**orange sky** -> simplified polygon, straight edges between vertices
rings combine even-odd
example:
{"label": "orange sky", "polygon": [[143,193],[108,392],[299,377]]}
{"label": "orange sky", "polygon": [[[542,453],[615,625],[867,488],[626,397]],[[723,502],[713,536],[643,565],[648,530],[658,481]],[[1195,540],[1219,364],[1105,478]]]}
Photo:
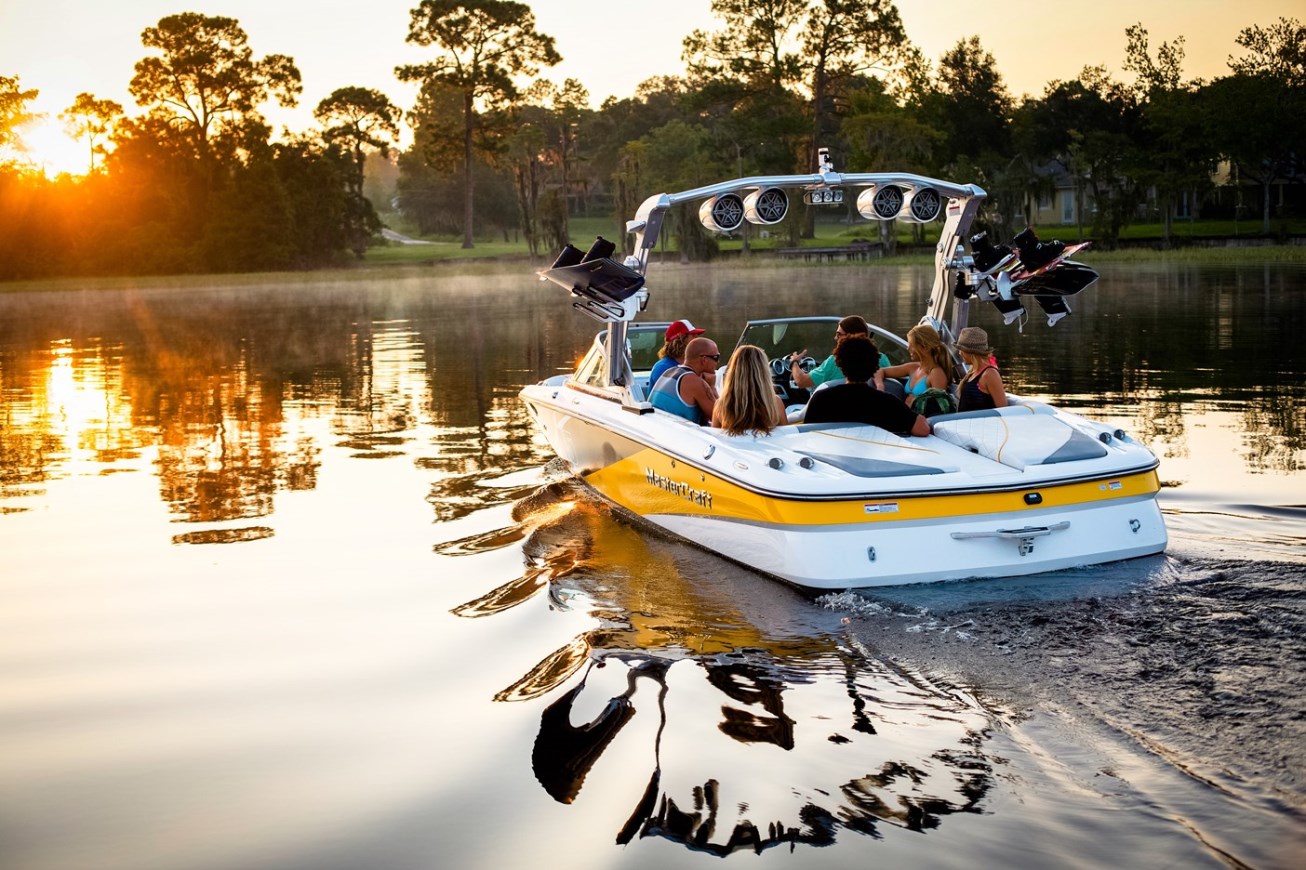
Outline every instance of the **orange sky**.
{"label": "orange sky", "polygon": [[[41,90],[34,110],[48,114],[48,122],[25,132],[32,158],[52,172],[85,170],[85,150],[62,134],[57,116],[83,90],[136,109],[126,90],[135,62],[145,55],[139,33],[165,16],[188,10],[236,18],[246,31],[256,56],[277,53],[293,56],[303,76],[304,90],[299,110],[271,115],[276,122],[301,131],[311,126],[311,107],[336,88],[354,84],[378,89],[407,109],[415,90],[393,78],[395,65],[423,60],[427,55],[404,42],[411,0],[169,0],[0,0],[0,75],[20,77],[23,88]],[[1048,80],[1074,78],[1084,65],[1103,64],[1117,71],[1125,51],[1124,28],[1139,21],[1148,29],[1153,45],[1185,36],[1186,76],[1209,78],[1225,73],[1238,30],[1253,24],[1269,25],[1282,16],[1303,18],[1305,0],[1247,0],[1233,5],[1223,0],[1099,0],[1081,5],[1077,14],[1038,4],[982,4],[969,0],[898,0],[909,38],[933,60],[962,38],[978,33],[1015,95],[1041,93]],[[597,104],[608,95],[629,96],[646,77],[680,72],[681,40],[694,28],[713,28],[709,0],[581,2],[574,0],[534,0],[538,29],[554,37],[565,62],[544,74],[556,82],[570,76],[582,80]],[[653,10],[647,21],[634,17],[638,10]]]}

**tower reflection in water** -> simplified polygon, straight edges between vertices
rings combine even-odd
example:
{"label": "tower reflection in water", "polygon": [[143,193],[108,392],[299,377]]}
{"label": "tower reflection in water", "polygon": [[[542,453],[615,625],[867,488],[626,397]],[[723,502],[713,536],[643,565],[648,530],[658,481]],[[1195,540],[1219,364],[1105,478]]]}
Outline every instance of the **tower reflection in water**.
{"label": "tower reflection in water", "polygon": [[596,801],[630,800],[630,818],[613,834],[617,845],[659,836],[717,856],[787,844],[829,845],[843,832],[880,837],[885,825],[924,833],[955,812],[977,813],[991,784],[993,763],[982,746],[989,718],[974,700],[881,661],[842,631],[839,618],[789,589],[685,546],[640,530],[618,518],[571,482],[550,483],[515,504],[513,517],[520,524],[442,546],[445,555],[492,550],[521,540],[527,568],[522,576],[453,611],[467,618],[488,617],[546,593],[553,611],[586,611],[594,623],[494,696],[498,702],[546,702],[530,758],[535,778],[553,799],[565,805],[580,801],[588,777],[609,793],[589,795]]}

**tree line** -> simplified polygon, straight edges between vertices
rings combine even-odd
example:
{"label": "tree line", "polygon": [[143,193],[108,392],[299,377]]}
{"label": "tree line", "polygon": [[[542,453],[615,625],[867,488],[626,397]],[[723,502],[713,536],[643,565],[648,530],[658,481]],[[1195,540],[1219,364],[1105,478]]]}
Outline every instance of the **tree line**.
{"label": "tree line", "polygon": [[[965,37],[934,62],[909,43],[893,0],[712,0],[717,29],[691,32],[683,41],[684,74],[648,79],[628,98],[610,98],[595,110],[579,81],[552,82],[539,76],[560,61],[553,38],[538,31],[529,5],[505,0],[422,0],[411,12],[406,41],[431,50],[428,62],[396,67],[396,78],[420,85],[415,104],[405,111],[376,89],[342,86],[315,107],[313,130],[275,137],[262,112],[269,105],[294,106],[303,90],[300,73],[289,55],[256,56],[236,19],[190,13],[167,16],[141,33],[147,55],[137,62],[128,90],[141,112],[83,92],[60,116],[66,130],[87,148],[88,174],[50,178],[23,165],[20,149],[38,91],[0,74],[0,278],[301,269],[337,265],[365,256],[382,224],[366,189],[368,160],[388,159],[406,123],[413,143],[397,157],[398,177],[391,203],[420,233],[459,236],[468,249],[479,239],[517,237],[537,256],[562,247],[574,215],[611,216],[614,236],[646,195],[741,175],[810,172],[819,147],[828,147],[843,171],[906,171],[981,184],[990,194],[981,223],[1006,238],[1029,221],[1028,206],[1060,180],[1073,185],[1082,234],[1108,246],[1150,205],[1168,233],[1180,201],[1205,202],[1213,215],[1232,206],[1211,196],[1222,168],[1255,189],[1263,231],[1295,203],[1276,200],[1274,185],[1303,180],[1302,142],[1306,142],[1306,28],[1293,18],[1240,30],[1226,75],[1207,81],[1183,77],[1184,38],[1154,46],[1140,24],[1124,31],[1124,69],[1134,81],[1117,81],[1104,66],[1087,67],[1074,80],[1049,82],[1040,96],[1014,99],[979,36]],[[710,258],[716,247],[687,208],[672,214],[670,228],[685,258]],[[795,241],[813,232],[814,210],[797,210],[778,229]]]}

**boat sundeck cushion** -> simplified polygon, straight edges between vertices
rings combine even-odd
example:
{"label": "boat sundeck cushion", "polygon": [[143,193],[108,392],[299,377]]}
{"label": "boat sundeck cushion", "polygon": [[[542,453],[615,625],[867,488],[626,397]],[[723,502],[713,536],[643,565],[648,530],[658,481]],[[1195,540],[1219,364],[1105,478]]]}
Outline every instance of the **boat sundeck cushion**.
{"label": "boat sundeck cushion", "polygon": [[930,466],[922,466],[871,458],[818,453],[807,451],[795,451],[830,465],[855,476],[867,478],[879,478],[939,474],[944,473],[943,469]]}
{"label": "boat sundeck cushion", "polygon": [[1047,414],[1034,413],[1015,415],[982,411],[937,417],[932,421],[935,436],[975,453],[1019,470],[1032,466],[1099,458],[1108,454],[1102,443]]}
{"label": "boat sundeck cushion", "polygon": [[1055,415],[1055,410],[1045,403],[1033,401],[1025,401],[1019,404],[1013,404],[1000,408],[948,413],[935,416],[929,419],[932,425],[957,420],[982,418],[987,417],[1021,417],[1031,415]]}
{"label": "boat sundeck cushion", "polygon": [[878,427],[857,423],[820,423],[780,427],[772,436],[777,445],[832,466],[852,475],[867,478],[879,478],[942,474],[959,470],[953,464],[942,462],[938,452],[922,445],[919,439],[902,438]]}

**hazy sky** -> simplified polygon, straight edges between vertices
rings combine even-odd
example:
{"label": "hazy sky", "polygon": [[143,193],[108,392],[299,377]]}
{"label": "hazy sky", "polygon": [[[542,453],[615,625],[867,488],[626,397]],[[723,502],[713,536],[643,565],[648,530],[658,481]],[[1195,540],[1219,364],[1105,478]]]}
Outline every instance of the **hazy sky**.
{"label": "hazy sky", "polygon": [[[301,131],[311,126],[311,109],[335,88],[351,85],[378,88],[404,109],[410,107],[416,89],[393,78],[394,66],[424,60],[430,53],[405,44],[409,12],[417,0],[79,0],[0,0],[0,75],[20,77],[22,87],[41,91],[35,110],[49,115],[45,129],[29,128],[24,137],[37,160],[44,159],[50,171],[85,168],[82,149],[63,135],[56,117],[82,91],[119,101],[131,112],[137,108],[126,92],[135,62],[146,55],[139,33],[165,16],[185,11],[236,18],[245,30],[255,55],[290,54],[302,73],[304,89],[299,108],[290,114],[269,114],[275,122]],[[1041,93],[1048,80],[1074,78],[1085,65],[1104,64],[1117,72],[1124,55],[1126,27],[1140,21],[1149,32],[1152,45],[1185,37],[1185,76],[1209,78],[1225,73],[1238,31],[1251,24],[1269,25],[1281,17],[1306,17],[1306,0],[1150,0],[1106,0],[1058,6],[1014,3],[985,4],[969,0],[898,0],[909,39],[934,61],[961,38],[978,34],[1015,96]],[[714,29],[709,0],[586,0],[533,0],[538,29],[554,38],[564,62],[542,74],[555,82],[574,76],[590,90],[595,107],[608,95],[631,96],[639,82],[654,75],[679,73],[682,39],[695,28]]]}

